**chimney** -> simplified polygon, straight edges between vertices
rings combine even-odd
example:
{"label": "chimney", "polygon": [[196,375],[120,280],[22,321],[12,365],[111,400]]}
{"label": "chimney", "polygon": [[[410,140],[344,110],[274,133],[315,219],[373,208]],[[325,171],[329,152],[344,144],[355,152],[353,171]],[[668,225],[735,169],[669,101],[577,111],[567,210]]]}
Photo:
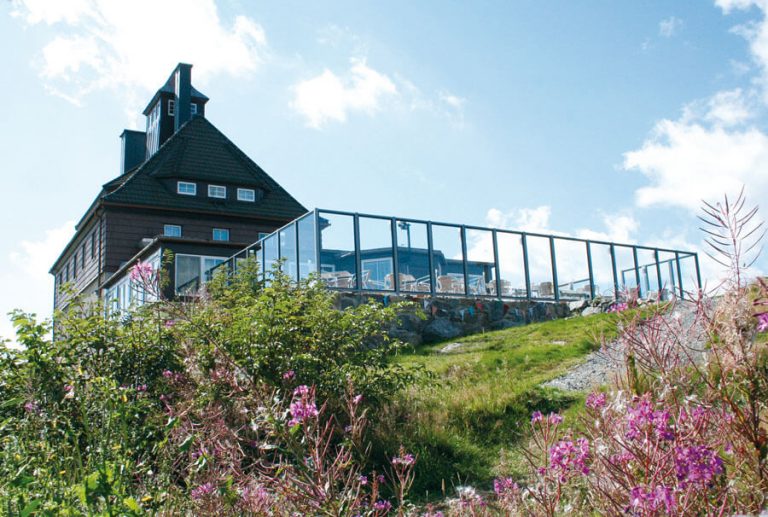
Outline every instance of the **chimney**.
{"label": "chimney", "polygon": [[175,93],[175,115],[174,132],[179,130],[179,128],[191,118],[191,71],[192,65],[189,64],[179,63],[174,73]]}
{"label": "chimney", "polygon": [[143,162],[146,154],[146,133],[144,132],[125,129],[120,136],[121,142],[121,153],[120,174],[124,174]]}

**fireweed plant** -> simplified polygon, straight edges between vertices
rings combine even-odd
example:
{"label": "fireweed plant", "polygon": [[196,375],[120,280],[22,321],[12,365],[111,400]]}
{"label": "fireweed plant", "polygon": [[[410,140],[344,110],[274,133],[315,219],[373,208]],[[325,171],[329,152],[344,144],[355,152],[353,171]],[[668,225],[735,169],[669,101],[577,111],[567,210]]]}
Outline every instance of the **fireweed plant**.
{"label": "fireweed plant", "polygon": [[52,326],[17,311],[13,316],[20,348],[2,347],[0,360],[0,514],[15,515],[149,514],[230,515],[378,515],[405,510],[415,459],[405,451],[382,451],[390,460],[376,466],[370,461],[366,427],[394,395],[421,375],[417,370],[389,365],[388,357],[400,348],[386,333],[401,307],[367,304],[341,311],[334,309],[334,297],[313,278],[296,286],[277,270],[268,283],[258,278],[256,265],[247,261],[230,279],[218,274],[199,297],[181,302],[162,299],[166,290],[165,267],[156,270],[143,262],[132,268],[131,277],[141,293],[156,301],[123,313],[111,313],[74,296],[67,312],[55,314],[55,340],[48,337]]}
{"label": "fireweed plant", "polygon": [[765,508],[768,495],[768,338],[768,284],[762,279],[749,283],[747,267],[755,258],[760,228],[740,194],[737,201],[705,206],[702,218],[713,256],[730,270],[716,301],[701,292],[688,294],[693,302],[680,302],[642,319],[623,310],[636,302],[631,295],[614,306],[622,329],[617,349],[623,366],[605,390],[587,394],[583,413],[570,423],[557,413],[530,415],[530,442],[523,452],[530,469],[525,479],[497,478],[491,487],[457,487],[455,497],[419,509],[407,500],[418,459],[407,450],[375,451],[386,461],[373,463],[368,433],[394,396],[420,376],[418,372],[391,365],[387,358],[399,348],[386,334],[400,307],[370,304],[338,312],[332,296],[315,279],[295,285],[277,270],[268,283],[258,278],[256,264],[245,262],[234,277],[215,276],[200,297],[182,303],[163,300],[165,267],[156,272],[145,263],[135,266],[130,276],[157,301],[121,314],[111,314],[75,298],[68,312],[56,315],[56,340],[46,338],[50,325],[37,323],[31,315],[13,314],[21,349],[6,347],[0,352],[0,507],[5,515],[382,515],[461,516],[510,515],[719,515],[756,514]]}

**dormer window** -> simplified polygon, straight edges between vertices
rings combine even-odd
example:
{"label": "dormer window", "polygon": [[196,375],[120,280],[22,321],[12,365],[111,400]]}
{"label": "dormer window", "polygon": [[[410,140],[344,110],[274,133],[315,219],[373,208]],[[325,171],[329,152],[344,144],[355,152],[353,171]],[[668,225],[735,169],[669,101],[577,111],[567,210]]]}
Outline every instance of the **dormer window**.
{"label": "dormer window", "polygon": [[226,199],[226,187],[217,185],[208,185],[208,196],[212,198]]}
{"label": "dormer window", "polygon": [[175,101],[172,99],[168,101],[168,115],[170,116],[174,116],[175,114]]}
{"label": "dormer window", "polygon": [[180,194],[194,196],[196,195],[196,183],[192,182],[178,181],[177,184],[177,193]]}
{"label": "dormer window", "polygon": [[237,201],[255,202],[255,189],[237,188]]}
{"label": "dormer window", "polygon": [[193,103],[191,103],[190,108],[190,114],[191,116],[195,116],[197,113],[197,104]]}

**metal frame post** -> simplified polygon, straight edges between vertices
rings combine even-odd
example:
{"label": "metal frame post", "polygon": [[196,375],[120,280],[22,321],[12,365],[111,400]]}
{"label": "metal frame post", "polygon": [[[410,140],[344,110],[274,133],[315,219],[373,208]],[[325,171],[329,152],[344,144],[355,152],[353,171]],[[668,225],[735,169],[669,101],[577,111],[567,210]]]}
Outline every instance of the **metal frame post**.
{"label": "metal frame post", "polygon": [[497,232],[494,228],[492,231],[492,239],[494,258],[495,275],[496,293],[497,298],[501,299],[502,297],[501,285],[500,268],[499,254],[498,245]]}
{"label": "metal frame post", "polygon": [[681,272],[679,252],[675,251],[675,259],[677,272],[678,282],[678,287],[680,299],[685,299],[683,287],[682,274]]}
{"label": "metal frame post", "polygon": [[555,244],[554,237],[550,236],[549,238],[550,250],[551,263],[554,297],[555,301],[560,301],[559,285],[557,269],[556,261],[556,257]]}
{"label": "metal frame post", "polygon": [[315,246],[316,268],[316,272],[319,278],[321,278],[321,236],[320,219],[319,212],[316,208],[314,211],[315,231]]}
{"label": "metal frame post", "polygon": [[610,250],[612,270],[614,285],[614,300],[619,300],[619,288],[618,275],[616,263],[615,245],[612,242],[609,246]]}
{"label": "metal frame post", "polygon": [[526,290],[526,297],[528,300],[532,300],[532,294],[530,276],[530,270],[528,256],[527,237],[527,233],[521,233],[521,242],[523,250],[523,257],[525,278]]}
{"label": "metal frame post", "polygon": [[399,270],[398,248],[397,225],[397,221],[395,217],[390,218],[392,254],[393,266],[393,288],[395,293],[399,295],[401,286],[400,287]]}
{"label": "metal frame post", "polygon": [[637,293],[638,298],[640,298],[642,293],[641,292],[641,288],[640,284],[641,284],[640,272],[638,262],[638,255],[636,246],[632,246],[633,259],[635,276]]}
{"label": "metal frame post", "polygon": [[700,291],[702,288],[702,284],[700,268],[699,263],[698,255],[697,253],[693,253],[694,261],[695,262],[696,276],[698,288]]}
{"label": "metal frame post", "polygon": [[432,222],[428,221],[427,224],[428,261],[429,267],[430,295],[434,297],[436,293],[436,280],[434,268],[433,247]]}
{"label": "metal frame post", "polygon": [[595,298],[595,287],[593,267],[591,249],[591,241],[585,241],[587,257],[588,272],[589,278],[590,298],[593,299]]}
{"label": "metal frame post", "polygon": [[654,249],[654,257],[657,276],[658,292],[658,297],[660,301],[663,293],[662,277],[661,272],[659,249]]}
{"label": "metal frame post", "polygon": [[300,264],[299,231],[299,224],[301,219],[294,222],[295,242],[295,249],[296,271],[296,282],[298,283],[300,280]]}
{"label": "metal frame post", "polygon": [[359,214],[355,213],[353,216],[353,223],[355,263],[356,268],[355,283],[357,291],[362,291],[363,287],[362,282],[362,271],[361,262],[359,226]]}
{"label": "metal frame post", "polygon": [[460,231],[460,237],[462,250],[463,262],[464,289],[465,296],[469,296],[469,286],[468,263],[467,251],[466,234],[466,227],[462,225],[459,229]]}

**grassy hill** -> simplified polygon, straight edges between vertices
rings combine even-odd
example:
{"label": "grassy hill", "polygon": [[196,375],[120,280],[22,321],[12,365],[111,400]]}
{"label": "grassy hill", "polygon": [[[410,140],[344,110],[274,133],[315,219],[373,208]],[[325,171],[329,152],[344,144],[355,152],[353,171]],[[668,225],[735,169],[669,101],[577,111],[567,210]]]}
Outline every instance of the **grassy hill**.
{"label": "grassy hill", "polygon": [[558,376],[599,347],[602,339],[613,339],[617,334],[618,315],[600,314],[592,316],[550,321],[476,335],[418,348],[397,358],[402,365],[421,365],[434,376],[432,381],[410,389],[390,420],[392,428],[379,430],[392,441],[400,440],[421,457],[414,494],[429,498],[439,496],[443,490],[466,483],[489,486],[493,476],[520,473],[522,466],[517,447],[527,434],[530,416],[533,411],[564,411],[566,415],[580,410],[583,395],[539,387],[545,382]]}

